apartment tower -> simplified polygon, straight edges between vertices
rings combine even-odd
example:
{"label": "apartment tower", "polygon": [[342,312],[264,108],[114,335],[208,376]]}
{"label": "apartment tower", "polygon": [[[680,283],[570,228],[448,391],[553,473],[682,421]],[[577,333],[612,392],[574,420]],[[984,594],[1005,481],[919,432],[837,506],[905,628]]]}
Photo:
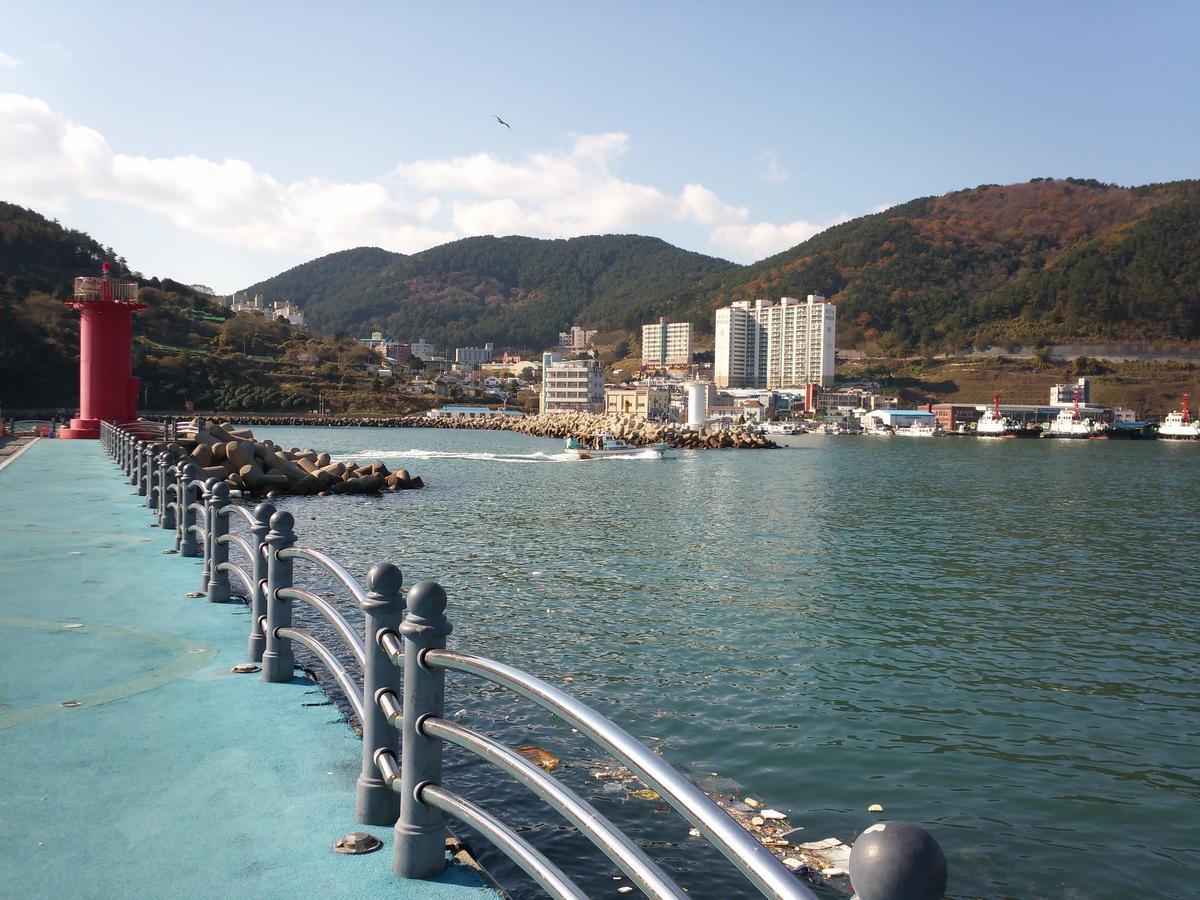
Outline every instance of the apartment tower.
{"label": "apartment tower", "polygon": [[714,380],[718,388],[733,387],[768,388],[800,387],[809,384],[832,385],[834,376],[836,311],[834,306],[819,295],[808,295],[807,301],[784,297],[777,306],[763,300],[741,301],[715,311]]}

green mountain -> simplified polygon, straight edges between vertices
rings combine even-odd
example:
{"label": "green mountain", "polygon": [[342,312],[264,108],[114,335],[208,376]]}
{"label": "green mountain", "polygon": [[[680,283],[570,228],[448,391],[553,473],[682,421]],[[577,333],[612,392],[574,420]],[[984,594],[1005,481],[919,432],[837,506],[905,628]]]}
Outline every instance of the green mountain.
{"label": "green mountain", "polygon": [[500,346],[539,348],[553,343],[557,332],[571,323],[637,336],[637,326],[664,314],[693,321],[701,332],[711,332],[714,308],[736,300],[821,293],[839,305],[839,345],[874,347],[891,351],[1074,341],[1200,339],[1200,182],[1190,181],[1130,188],[1077,179],[1036,179],[1024,184],[990,185],[917,200],[836,226],[791,249],[750,266],[738,266],[639,236],[601,236],[552,241],[523,238],[469,238],[407,257],[366,247],[320,258],[248,288],[268,298],[299,301],[313,328],[357,334],[380,328],[401,339],[423,337],[444,346],[493,342]]}
{"label": "green mountain", "polygon": [[464,239],[409,256],[364,247],[322,257],[247,288],[267,300],[290,299],[302,305],[309,326],[328,332],[346,331],[359,336],[377,328],[403,339],[423,337],[439,345],[495,343],[500,346],[536,349],[555,344],[558,332],[577,322],[600,330],[634,330],[654,316],[685,308],[706,296],[705,280],[740,268],[725,261],[676,248],[658,239],[629,235],[608,235],[559,240],[542,240],[520,237]]}

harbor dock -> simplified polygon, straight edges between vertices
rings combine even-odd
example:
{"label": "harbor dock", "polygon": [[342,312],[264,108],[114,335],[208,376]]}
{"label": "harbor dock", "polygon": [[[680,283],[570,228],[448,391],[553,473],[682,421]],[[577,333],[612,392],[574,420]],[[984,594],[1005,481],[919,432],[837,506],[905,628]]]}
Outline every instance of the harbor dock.
{"label": "harbor dock", "polygon": [[[217,604],[186,596],[196,586],[202,561],[163,554],[172,546],[170,532],[148,526],[151,520],[96,442],[39,440],[0,470],[0,843],[0,880],[7,896],[82,898],[188,896],[458,898],[498,897],[476,870],[456,862],[434,881],[405,881],[391,872],[392,829],[355,824],[355,786],[362,753],[359,738],[315,683],[301,676],[279,685],[230,670],[244,659],[249,613],[241,602]],[[360,830],[382,839],[382,851],[359,856],[333,852],[333,841]]]}

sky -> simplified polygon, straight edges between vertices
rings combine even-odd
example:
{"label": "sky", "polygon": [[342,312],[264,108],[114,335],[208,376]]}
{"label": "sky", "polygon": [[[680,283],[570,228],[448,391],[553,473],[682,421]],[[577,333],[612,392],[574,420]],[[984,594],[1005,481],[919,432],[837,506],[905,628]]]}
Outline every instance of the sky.
{"label": "sky", "polygon": [[1165,2],[793,2],[418,3],[14,3],[0,6],[0,198],[41,212],[114,248],[136,271],[231,292],[326,253],[364,245],[411,253],[466,236],[520,234],[551,239],[610,232],[654,235],[683,248],[745,263],[785,250],[836,223],[912,199],[985,184],[1071,176],[1129,185],[1200,177],[1200,4]]}

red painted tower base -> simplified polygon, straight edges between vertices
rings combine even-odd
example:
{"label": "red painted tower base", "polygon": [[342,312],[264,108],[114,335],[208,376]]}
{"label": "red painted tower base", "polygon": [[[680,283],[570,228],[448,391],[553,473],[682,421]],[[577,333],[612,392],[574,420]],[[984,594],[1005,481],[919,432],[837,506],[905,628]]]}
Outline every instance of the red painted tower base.
{"label": "red painted tower base", "polygon": [[135,420],[140,381],[132,376],[132,314],[146,307],[136,301],[137,283],[109,280],[108,266],[105,262],[103,278],[83,277],[75,279],[75,298],[66,304],[80,311],[80,414],[71,420],[70,427],[60,430],[59,437],[67,439],[99,439],[101,422],[126,422]]}

